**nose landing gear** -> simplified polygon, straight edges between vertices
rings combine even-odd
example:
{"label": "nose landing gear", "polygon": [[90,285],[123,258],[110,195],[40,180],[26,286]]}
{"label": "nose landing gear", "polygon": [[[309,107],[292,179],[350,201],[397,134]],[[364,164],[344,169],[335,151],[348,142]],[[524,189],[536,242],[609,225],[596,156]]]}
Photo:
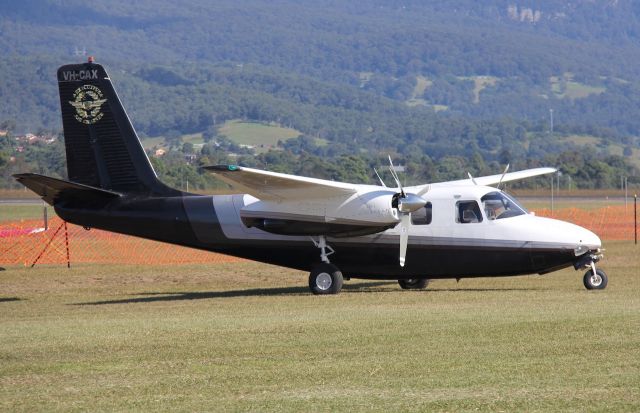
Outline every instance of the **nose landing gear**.
{"label": "nose landing gear", "polygon": [[586,289],[590,290],[595,289],[605,289],[608,282],[608,278],[606,274],[603,270],[596,269],[594,262],[592,260],[591,265],[591,269],[586,272],[583,278],[583,282]]}
{"label": "nose landing gear", "polygon": [[600,269],[596,269],[595,263],[602,259],[603,256],[598,249],[596,252],[586,254],[574,264],[574,269],[586,268],[590,269],[584,274],[583,283],[586,289],[591,290],[597,290],[605,289],[608,283],[608,278],[605,272]]}

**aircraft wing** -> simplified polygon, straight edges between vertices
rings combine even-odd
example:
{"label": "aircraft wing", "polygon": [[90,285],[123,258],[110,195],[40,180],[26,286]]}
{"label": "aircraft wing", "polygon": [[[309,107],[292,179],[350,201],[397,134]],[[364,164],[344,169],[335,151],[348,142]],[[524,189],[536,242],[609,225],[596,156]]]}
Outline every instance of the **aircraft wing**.
{"label": "aircraft wing", "polygon": [[235,188],[262,200],[284,200],[318,198],[344,197],[349,196],[357,192],[357,186],[352,184],[286,174],[267,171],[233,165],[215,165],[202,168],[212,173],[218,178]]}
{"label": "aircraft wing", "polygon": [[[465,179],[461,180],[444,182],[432,184],[433,185],[441,186],[442,185],[451,186],[474,185],[474,180],[476,185],[487,186],[494,185],[500,182],[506,182],[524,179],[546,174],[555,173],[558,169],[547,167],[537,168],[507,173],[502,179],[502,174],[480,177],[474,177],[473,180],[469,179]],[[422,186],[411,187],[406,189],[413,192],[419,192],[422,188],[426,188],[428,185],[420,185]]]}

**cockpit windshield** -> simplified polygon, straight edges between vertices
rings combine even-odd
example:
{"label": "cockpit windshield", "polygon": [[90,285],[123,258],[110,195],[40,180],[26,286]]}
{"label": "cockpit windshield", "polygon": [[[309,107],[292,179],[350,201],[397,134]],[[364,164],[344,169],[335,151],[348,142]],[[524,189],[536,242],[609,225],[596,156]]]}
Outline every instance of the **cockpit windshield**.
{"label": "cockpit windshield", "polygon": [[518,204],[515,200],[510,197],[505,193],[496,191],[488,193],[481,198],[486,217],[490,220],[508,218],[525,214],[527,213],[526,209]]}

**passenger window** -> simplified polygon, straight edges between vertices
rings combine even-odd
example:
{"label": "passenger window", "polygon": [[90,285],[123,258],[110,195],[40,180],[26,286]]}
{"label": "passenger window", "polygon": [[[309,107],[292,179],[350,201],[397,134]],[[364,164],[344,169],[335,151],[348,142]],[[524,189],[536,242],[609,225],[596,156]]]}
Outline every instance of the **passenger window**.
{"label": "passenger window", "polygon": [[426,206],[418,210],[411,213],[411,220],[413,225],[427,225],[431,223],[432,219],[432,206],[431,202],[427,202]]}
{"label": "passenger window", "polygon": [[476,201],[460,201],[456,203],[456,222],[461,223],[477,223],[482,222],[483,218],[478,204]]}

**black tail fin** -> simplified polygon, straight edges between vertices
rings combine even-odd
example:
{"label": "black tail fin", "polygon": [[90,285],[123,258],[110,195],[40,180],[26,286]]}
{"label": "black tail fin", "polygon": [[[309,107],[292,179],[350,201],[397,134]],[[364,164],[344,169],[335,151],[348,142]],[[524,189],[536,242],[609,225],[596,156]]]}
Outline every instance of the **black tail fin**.
{"label": "black tail fin", "polygon": [[90,186],[120,192],[131,192],[161,195],[176,195],[180,193],[159,182],[152,166],[103,66],[90,62],[83,64],[73,64],[60,67],[57,74],[60,94],[67,160],[68,176],[71,181]]}

